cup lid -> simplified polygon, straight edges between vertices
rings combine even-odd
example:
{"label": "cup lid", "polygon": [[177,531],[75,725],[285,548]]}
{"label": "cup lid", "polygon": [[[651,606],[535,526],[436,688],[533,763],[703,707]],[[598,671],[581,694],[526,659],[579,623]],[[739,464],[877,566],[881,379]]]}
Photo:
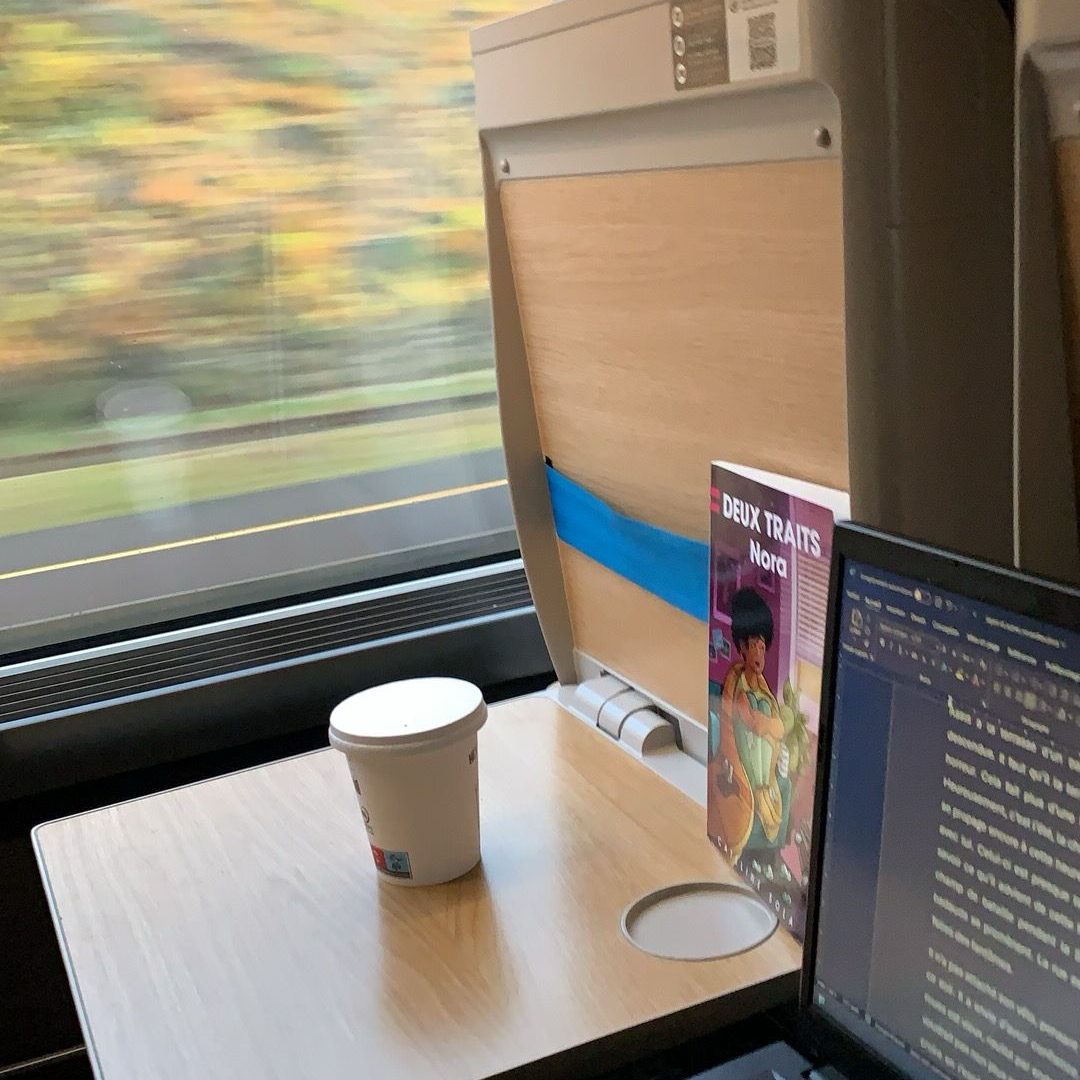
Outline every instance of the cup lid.
{"label": "cup lid", "polygon": [[330,737],[338,743],[359,748],[391,747],[440,742],[452,737],[480,729],[486,718],[486,704],[478,687],[466,681],[452,678],[421,678],[381,684],[350,696],[333,709],[330,720]]}

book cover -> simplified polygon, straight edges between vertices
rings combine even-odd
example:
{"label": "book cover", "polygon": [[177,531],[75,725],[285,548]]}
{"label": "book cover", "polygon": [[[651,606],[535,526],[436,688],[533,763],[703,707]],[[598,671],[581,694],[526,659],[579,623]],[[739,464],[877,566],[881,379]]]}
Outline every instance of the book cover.
{"label": "book cover", "polygon": [[718,461],[712,471],[710,580],[708,834],[741,874],[801,941],[804,934],[828,587],[834,520],[850,513],[846,493]]}

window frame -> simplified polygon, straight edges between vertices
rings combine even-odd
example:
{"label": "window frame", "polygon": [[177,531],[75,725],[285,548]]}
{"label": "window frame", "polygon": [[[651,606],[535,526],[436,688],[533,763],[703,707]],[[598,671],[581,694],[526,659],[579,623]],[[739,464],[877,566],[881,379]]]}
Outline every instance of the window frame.
{"label": "window frame", "polygon": [[[132,694],[0,725],[0,804],[326,725],[331,707],[349,694],[383,681],[436,674],[453,675],[484,686],[551,678],[551,664],[528,589],[520,557],[497,557],[442,569],[442,573],[411,574],[352,588],[299,594],[282,603],[266,603],[220,612],[212,618],[190,619],[73,642],[64,649],[39,649],[6,658],[0,669],[0,688],[13,673],[122,657],[133,649],[209,641],[239,626],[287,627],[290,619],[312,611],[355,610],[390,597],[404,615],[422,599],[438,601],[438,589],[450,583],[472,583],[479,614],[447,618],[417,631],[407,630],[298,657],[263,657],[257,665],[207,680],[187,679],[150,692]],[[520,582],[520,596],[501,610],[484,598],[485,582],[497,574],[511,574]]]}

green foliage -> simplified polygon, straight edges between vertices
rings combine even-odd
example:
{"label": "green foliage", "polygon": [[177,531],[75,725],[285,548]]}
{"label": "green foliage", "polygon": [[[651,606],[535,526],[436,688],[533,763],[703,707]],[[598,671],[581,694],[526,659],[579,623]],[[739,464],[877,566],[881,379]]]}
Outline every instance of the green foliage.
{"label": "green foliage", "polygon": [[157,509],[294,484],[345,476],[495,448],[500,437],[495,409],[482,409],[279,438],[266,443],[248,443],[162,458],[124,459],[78,468],[76,483],[68,470],[0,479],[0,496],[6,511],[0,518],[0,536],[134,513],[149,501]]}

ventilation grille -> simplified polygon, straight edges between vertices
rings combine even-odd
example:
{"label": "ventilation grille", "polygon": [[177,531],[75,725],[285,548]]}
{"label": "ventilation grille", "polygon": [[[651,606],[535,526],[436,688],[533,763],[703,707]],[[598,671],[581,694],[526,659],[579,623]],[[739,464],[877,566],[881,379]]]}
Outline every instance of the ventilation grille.
{"label": "ventilation grille", "polygon": [[91,652],[74,661],[64,657],[26,669],[0,669],[0,725],[70,712],[144,694],[182,689],[184,685],[249,674],[254,670],[287,665],[362,648],[375,642],[450,627],[474,620],[495,618],[531,607],[532,601],[520,562],[513,569],[468,576],[453,575],[443,582],[380,596],[379,592],[325,605],[307,605],[247,620],[221,624],[221,629],[200,628],[185,635],[173,635],[145,647],[125,647]]}

